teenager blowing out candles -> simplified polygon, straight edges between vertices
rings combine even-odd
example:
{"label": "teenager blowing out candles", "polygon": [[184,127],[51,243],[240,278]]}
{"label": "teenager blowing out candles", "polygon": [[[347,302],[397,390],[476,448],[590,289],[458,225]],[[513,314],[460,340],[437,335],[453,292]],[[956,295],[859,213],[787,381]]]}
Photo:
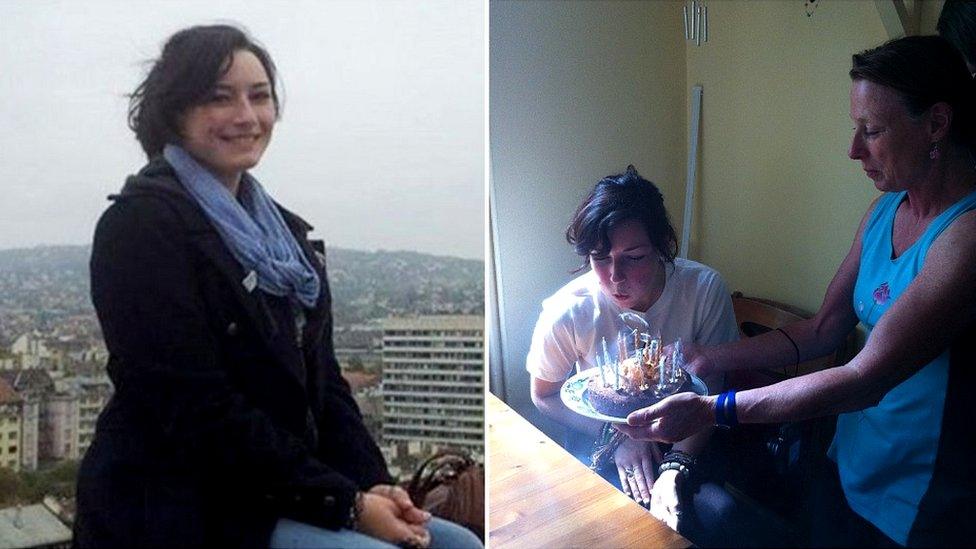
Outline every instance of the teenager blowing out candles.
{"label": "teenager blowing out candles", "polygon": [[[579,371],[596,371],[599,363],[613,376],[616,361],[601,357],[624,356],[610,335],[635,327],[626,323],[635,321],[643,333],[661,336],[664,341],[715,345],[739,338],[729,292],[719,273],[704,265],[676,257],[677,243],[659,189],[630,166],[625,172],[600,179],[578,208],[566,233],[567,240],[584,259],[583,269],[588,269],[544,301],[525,366],[531,375],[531,397],[540,412],[568,428],[567,450],[590,465],[595,443],[608,432],[608,425],[570,410],[560,399],[560,389],[567,378]],[[648,506],[652,514],[701,546],[762,543],[760,535],[722,486],[707,432],[696,432],[684,437],[666,452],[658,444],[618,437],[598,451],[597,472],[634,499]],[[721,376],[708,376],[705,380],[709,388],[720,389]]]}

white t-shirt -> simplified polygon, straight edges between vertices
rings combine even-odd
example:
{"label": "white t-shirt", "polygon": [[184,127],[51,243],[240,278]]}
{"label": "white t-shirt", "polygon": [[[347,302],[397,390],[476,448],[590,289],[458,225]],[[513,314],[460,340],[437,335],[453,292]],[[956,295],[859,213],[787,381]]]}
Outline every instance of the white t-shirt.
{"label": "white t-shirt", "polygon": [[715,345],[739,339],[729,290],[717,271],[693,261],[676,258],[673,266],[666,263],[666,281],[662,294],[647,312],[622,309],[601,291],[596,273],[590,271],[576,278],[543,302],[543,310],[536,324],[526,366],[531,375],[548,382],[561,382],[575,372],[578,361],[580,370],[596,366],[595,355],[602,352],[602,339],[606,337],[610,353],[614,356],[616,334],[636,327],[633,319],[622,320],[620,314],[626,312],[640,316],[650,327],[640,330],[653,335],[660,334],[665,345],[681,340],[706,346]]}

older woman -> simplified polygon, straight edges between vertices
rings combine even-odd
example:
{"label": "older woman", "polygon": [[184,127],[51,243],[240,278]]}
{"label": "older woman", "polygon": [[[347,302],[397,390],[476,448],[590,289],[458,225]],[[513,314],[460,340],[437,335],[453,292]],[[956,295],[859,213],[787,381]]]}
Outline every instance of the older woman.
{"label": "older woman", "polygon": [[837,505],[851,508],[831,528],[845,528],[834,541],[847,544],[970,545],[976,535],[976,475],[971,464],[976,450],[972,429],[976,416],[968,392],[974,385],[976,350],[976,196],[976,125],[973,82],[960,54],[940,37],[907,37],[853,56],[850,114],[855,126],[849,156],[860,164],[882,194],[865,213],[850,250],[828,288],[823,304],[814,318],[753,338],[720,346],[689,348],[690,370],[704,376],[731,370],[792,364],[831,352],[859,321],[870,331],[866,345],[848,364],[752,390],[715,396],[678,395],[631,415],[625,432],[638,439],[679,440],[714,424],[780,422],[840,413],[830,453],[844,493]]}
{"label": "older woman", "polygon": [[[630,166],[626,172],[602,178],[580,205],[565,235],[589,269],[544,301],[527,359],[532,399],[541,413],[569,428],[568,450],[587,464],[604,424],[574,413],[563,404],[558,393],[564,381],[578,369],[594,367],[601,352],[601,335],[616,334],[622,323],[632,319],[644,332],[661,335],[663,340],[712,345],[736,340],[738,335],[729,292],[719,273],[704,265],[676,257],[676,238],[659,189]],[[761,543],[760,538],[748,536],[746,523],[708,465],[697,460],[708,442],[708,433],[696,433],[664,452],[657,444],[623,438],[619,446],[604,449],[612,462],[598,472],[633,498],[648,505],[654,515],[701,545],[728,545],[730,537],[717,532],[738,529],[734,542]],[[710,387],[719,388],[720,376],[706,379]]]}
{"label": "older woman", "polygon": [[331,304],[324,264],[305,237],[311,226],[278,205],[248,171],[257,164],[269,142],[279,111],[275,68],[268,53],[238,28],[219,25],[188,28],[171,36],[148,75],[132,96],[129,122],[150,162],[129,180],[96,226],[91,262],[92,297],[110,354],[108,370],[116,391],[101,416],[79,474],[75,544],[82,547],[286,547],[427,545],[479,547],[481,543],[470,532],[416,508],[404,491],[395,485],[339,370],[332,344]]}

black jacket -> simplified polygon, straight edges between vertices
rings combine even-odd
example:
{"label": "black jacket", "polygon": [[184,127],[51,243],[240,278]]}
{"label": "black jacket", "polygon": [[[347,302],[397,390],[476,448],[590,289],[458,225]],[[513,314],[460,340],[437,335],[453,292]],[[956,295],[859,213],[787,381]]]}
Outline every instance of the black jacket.
{"label": "black jacket", "polygon": [[268,546],[271,531],[280,516],[333,529],[339,528],[348,517],[355,491],[391,481],[381,454],[368,433],[335,358],[332,342],[331,300],[324,266],[306,240],[310,226],[283,208],[281,213],[320,277],[323,286],[315,309],[307,311],[300,347],[294,322],[280,314],[284,300],[244,286],[245,273],[195,202],[184,191],[171,167],[160,157],[128,179],[122,191],[101,218],[95,233],[91,262],[92,297],[110,355],[108,370],[116,391],[99,418],[94,442],[85,456],[79,473],[75,543],[82,547]]}

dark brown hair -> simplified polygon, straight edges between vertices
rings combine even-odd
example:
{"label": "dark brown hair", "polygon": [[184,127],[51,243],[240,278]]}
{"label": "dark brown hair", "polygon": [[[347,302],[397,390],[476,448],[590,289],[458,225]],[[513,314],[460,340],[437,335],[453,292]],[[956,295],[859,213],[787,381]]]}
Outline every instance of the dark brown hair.
{"label": "dark brown hair", "polygon": [[943,102],[951,107],[953,115],[950,131],[950,139],[972,151],[976,150],[976,121],[974,115],[974,83],[960,53],[946,39],[936,36],[911,36],[889,41],[879,47],[854,55],[850,76],[852,80],[865,80],[891,88],[899,93],[906,108],[912,116],[919,116],[936,103]]}
{"label": "dark brown hair", "polygon": [[609,233],[613,228],[628,220],[636,220],[643,226],[650,240],[665,261],[673,262],[677,252],[677,237],[664,205],[663,196],[654,184],[640,176],[631,164],[624,173],[608,176],[600,180],[578,208],[571,223],[566,231],[566,239],[574,248],[577,254],[584,257],[584,261],[578,270],[584,269],[588,263],[586,258],[592,252],[608,252],[610,248]]}
{"label": "dark brown hair", "polygon": [[272,97],[277,114],[280,108],[276,85],[276,68],[268,53],[241,29],[230,25],[193,26],[177,32],[166,42],[160,55],[145,78],[130,96],[128,123],[148,158],[159,154],[167,143],[180,142],[179,118],[188,108],[204,102],[213,90],[221,76],[229,70],[234,53],[243,50],[252,52],[261,63],[270,81]]}

